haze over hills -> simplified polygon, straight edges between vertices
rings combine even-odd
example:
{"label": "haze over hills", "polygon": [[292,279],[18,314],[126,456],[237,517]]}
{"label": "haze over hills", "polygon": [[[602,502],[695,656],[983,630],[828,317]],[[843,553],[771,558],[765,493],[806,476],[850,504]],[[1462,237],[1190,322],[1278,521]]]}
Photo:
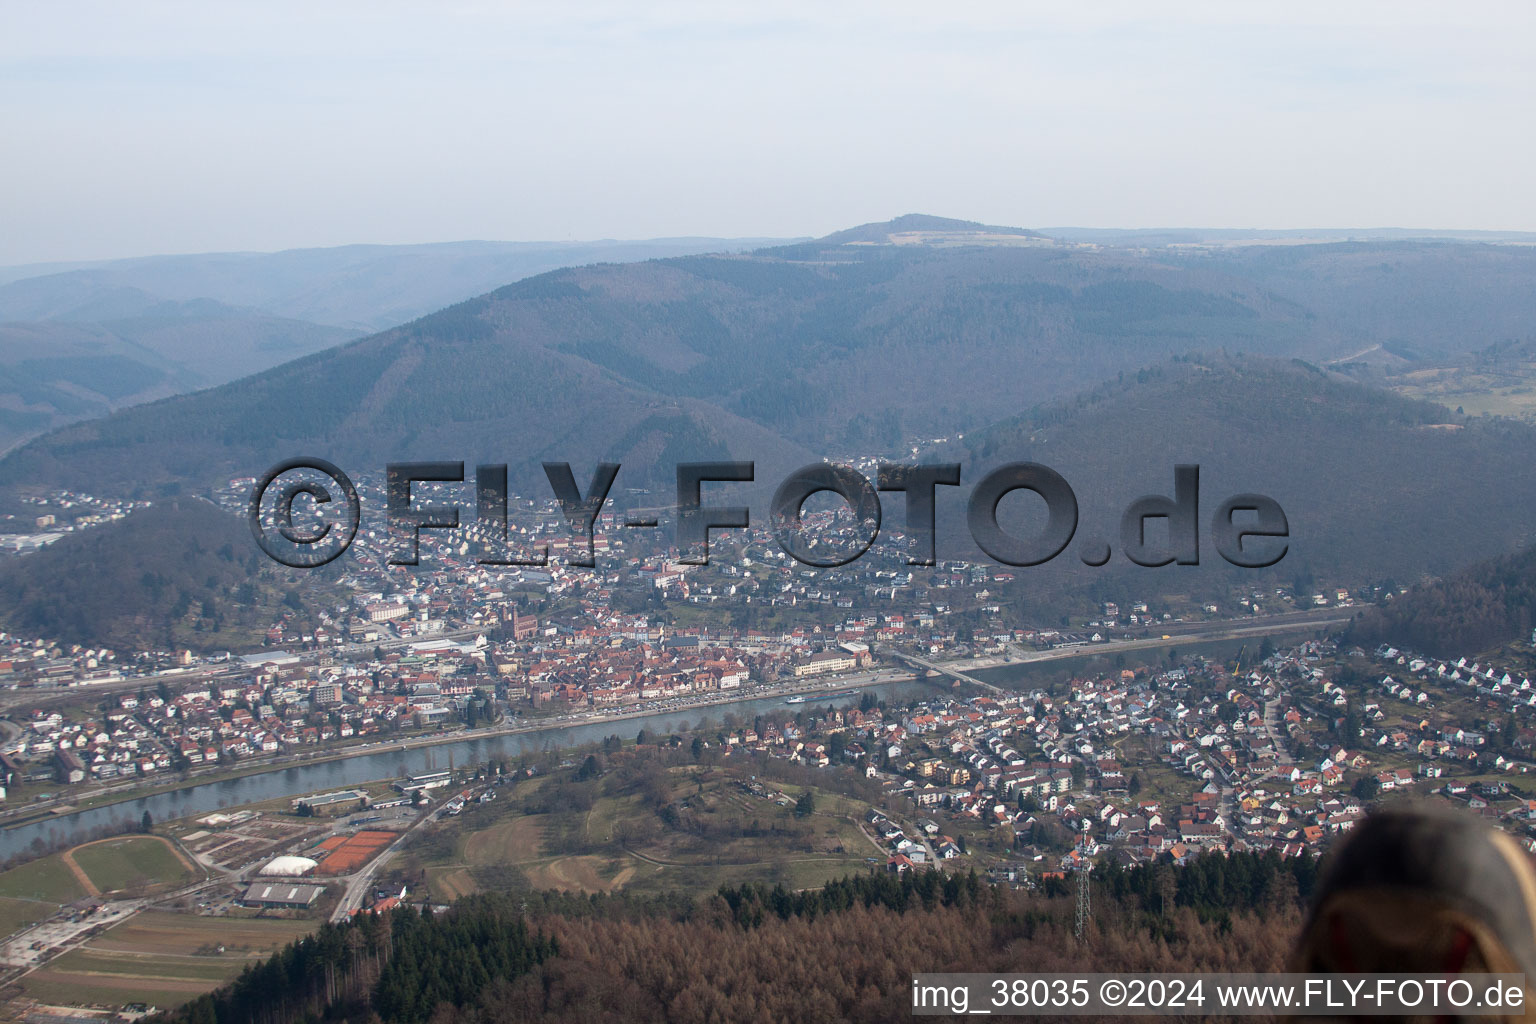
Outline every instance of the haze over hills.
{"label": "haze over hills", "polygon": [[689,238],[631,242],[531,243],[472,242],[409,246],[360,246],[267,253],[223,253],[141,258],[67,267],[52,265],[0,269],[0,452],[45,430],[153,399],[224,383],[415,317],[515,279],[567,265],[745,248],[763,240]]}
{"label": "haze over hills", "polygon": [[186,302],[161,302],[120,317],[105,312],[102,321],[0,323],[0,450],[52,428],[136,404],[232,379],[353,338],[355,331],[240,310],[208,300]]}
{"label": "haze over hills", "polygon": [[1040,228],[1040,233],[1059,240],[1125,246],[1205,245],[1228,246],[1246,246],[1258,243],[1293,244],[1438,240],[1447,241],[1527,244],[1536,242],[1536,232],[1520,231],[1405,228],[1320,228],[1296,229],[1168,227],[1135,229],[1060,226]]}
{"label": "haze over hills", "polygon": [[[511,463],[514,487],[544,495],[540,461],[625,462],[623,485],[670,489],[676,461],[728,457],[757,461],[760,500],[791,467],[822,457],[901,453],[911,441],[991,428],[965,441],[975,459],[1037,458],[1067,474],[1087,507],[1118,509],[1142,492],[1167,493],[1176,461],[1207,465],[1208,495],[1255,489],[1278,498],[1306,537],[1283,571],[1389,575],[1441,572],[1531,539],[1519,510],[1530,506],[1521,459],[1533,436],[1518,424],[1474,422],[1302,367],[1219,357],[1139,372],[1195,350],[1328,362],[1400,341],[1412,327],[1401,307],[1413,295],[1430,340],[1407,336],[1424,349],[1467,346],[1522,322],[1536,296],[1536,255],[1522,246],[1397,242],[1157,252],[1064,245],[1025,231],[915,215],[802,243],[754,251],[562,269],[514,283],[416,321],[208,391],[168,399],[53,432],[0,461],[0,485],[58,485],[152,495],[166,483],[201,489],[223,477],[258,474],[281,457],[319,453],[358,473],[378,473],[387,461],[444,458]],[[1116,379],[1094,397],[1063,400]]]}
{"label": "haze over hills", "polygon": [[548,242],[471,241],[413,245],[359,245],[262,253],[218,253],[138,257],[59,269],[49,264],[0,268],[0,320],[98,320],[106,308],[116,316],[131,315],[163,301],[207,300],[364,333],[390,327],[506,283],[561,267],[599,262],[619,263],[704,252],[745,250],[774,240],[689,237],[630,241]]}
{"label": "haze over hills", "polygon": [[[1063,474],[1077,494],[1081,520],[1072,547],[1050,566],[1031,571],[1031,587],[1046,599],[1088,585],[1117,599],[1134,596],[1139,589],[1188,586],[1210,595],[1238,579],[1260,587],[1297,585],[1310,592],[1310,579],[1348,580],[1360,584],[1407,584],[1536,542],[1536,523],[1528,513],[1536,499],[1536,480],[1527,470],[1536,428],[1508,420],[1460,416],[1445,408],[1365,386],[1302,362],[1238,356],[1192,356],[1125,376],[1082,396],[1046,406],[968,435],[947,454],[968,460],[963,481],[973,482],[1002,462],[1035,460]],[[1119,516],[1133,500],[1145,494],[1173,495],[1176,463],[1200,465],[1201,565],[1147,569],[1130,564],[1120,554]],[[1267,570],[1229,569],[1212,548],[1209,521],[1223,499],[1239,493],[1260,493],[1275,499],[1285,511],[1290,527],[1289,550],[1279,565]],[[1088,569],[1077,562],[1077,547],[1097,539],[1110,543],[1117,555],[1105,569]],[[954,522],[942,532],[964,537],[959,500],[949,506]]]}
{"label": "haze over hills", "polygon": [[1523,244],[1464,243],[1451,241],[1356,241],[1302,246],[1256,246],[1213,252],[1210,258],[1219,268],[1251,280],[1271,293],[1300,304],[1327,323],[1354,334],[1363,344],[1359,350],[1329,359],[1388,358],[1399,365],[1450,358],[1501,342],[1530,337],[1536,318],[1536,247]]}

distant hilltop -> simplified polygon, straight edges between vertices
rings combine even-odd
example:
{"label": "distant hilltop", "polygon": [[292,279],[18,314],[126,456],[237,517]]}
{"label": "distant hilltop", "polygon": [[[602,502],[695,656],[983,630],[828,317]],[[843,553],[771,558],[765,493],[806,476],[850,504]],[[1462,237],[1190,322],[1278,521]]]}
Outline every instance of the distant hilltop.
{"label": "distant hilltop", "polygon": [[876,245],[886,244],[942,246],[951,245],[997,245],[1048,244],[1051,240],[1038,232],[1016,227],[987,225],[977,222],[919,214],[907,214],[885,222],[865,224],[831,234],[820,240],[823,244]]}

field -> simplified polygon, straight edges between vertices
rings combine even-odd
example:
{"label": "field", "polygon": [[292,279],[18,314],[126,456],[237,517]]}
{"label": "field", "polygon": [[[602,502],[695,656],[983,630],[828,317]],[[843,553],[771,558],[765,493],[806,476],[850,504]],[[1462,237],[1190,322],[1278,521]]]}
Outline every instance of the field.
{"label": "field", "polygon": [[1181,803],[1187,803],[1204,783],[1197,783],[1190,774],[1177,770],[1161,761],[1162,753],[1147,737],[1129,736],[1114,744],[1113,754],[1124,763],[1136,765],[1130,773],[1138,777],[1141,783],[1141,789],[1134,798],[1138,801],[1156,801],[1166,813]]}
{"label": "field", "polygon": [[1393,391],[1408,397],[1433,401],[1451,408],[1462,408],[1468,415],[1489,414],[1536,421],[1536,363],[1520,360],[1501,367],[1454,366],[1414,370],[1393,378],[1389,384]]}
{"label": "field", "polygon": [[93,940],[22,979],[26,995],[42,1000],[79,1004],[115,1004],[145,1000],[163,1008],[175,1006],[234,977],[250,962],[262,959],[281,946],[312,931],[313,923],[287,920],[213,918],[148,911],[115,926]]}
{"label": "field", "polygon": [[540,796],[509,800],[495,810],[467,812],[451,842],[439,842],[420,864],[435,898],[450,899],[483,889],[549,889],[582,892],[685,890],[705,893],[728,883],[760,881],[800,888],[819,886],[828,879],[867,869],[869,858],[884,856],[860,831],[857,823],[869,805],[828,792],[815,791],[816,812],[801,818],[792,813],[799,787],[769,785],[761,795],[747,791],[738,772],[716,767],[674,767],[644,796],[618,784],[583,808],[561,809],[559,798],[552,800],[553,809],[521,813],[544,806]]}
{"label": "field", "polygon": [[201,872],[168,841],[158,836],[129,836],[90,843],[77,847],[63,855],[66,865],[71,861],[79,867],[98,892],[110,893],[168,888],[194,880]]}
{"label": "field", "polygon": [[0,897],[44,901],[57,905],[85,898],[89,895],[87,889],[70,869],[60,853],[24,864],[0,874]]}
{"label": "field", "polygon": [[54,914],[61,905],[127,891],[136,894],[168,889],[201,877],[201,872],[168,841],[160,837],[137,835],[92,842],[24,864],[0,874],[0,937],[10,935],[24,927]]}
{"label": "field", "polygon": [[35,900],[0,898],[0,936],[7,936],[27,926],[52,915],[57,909],[57,905]]}

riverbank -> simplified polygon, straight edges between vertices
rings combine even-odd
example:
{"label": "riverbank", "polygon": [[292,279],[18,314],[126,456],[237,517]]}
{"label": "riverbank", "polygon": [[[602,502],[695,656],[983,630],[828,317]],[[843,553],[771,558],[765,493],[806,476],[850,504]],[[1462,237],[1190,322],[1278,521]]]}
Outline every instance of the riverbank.
{"label": "riverbank", "polygon": [[[140,796],[0,830],[0,860],[24,852],[38,842],[43,849],[80,841],[99,831],[139,820],[146,811],[158,822],[311,793],[351,788],[445,768],[538,756],[597,743],[614,734],[618,721],[640,722],[657,735],[696,729],[700,716],[727,710],[749,723],[755,715],[792,714],[795,708],[784,704],[784,691],[769,696],[759,690],[709,704],[676,709],[629,709],[623,714],[560,722],[537,729],[508,728],[457,732],[414,741],[379,744],[350,751],[347,755],[278,764],[220,781],[190,780],[187,785],[154,795]],[[886,670],[857,688],[848,677],[822,679],[816,686],[795,688],[818,695],[832,689],[862,688],[891,703],[904,703],[935,692],[931,686]]]}
{"label": "riverbank", "polygon": [[[0,859],[19,851],[35,838],[54,843],[85,830],[105,828],[122,821],[119,808],[135,821],[147,810],[157,821],[201,811],[397,778],[409,772],[439,770],[439,762],[466,764],[599,742],[624,721],[651,720],[657,732],[696,729],[700,715],[733,707],[749,718],[754,714],[790,710],[780,706],[784,698],[799,695],[812,699],[845,690],[881,690],[888,699],[907,701],[926,693],[949,692],[949,680],[918,677],[905,669],[882,668],[872,671],[807,680],[782,680],[756,687],[526,721],[516,720],[472,731],[464,729],[253,760],[234,766],[219,766],[147,788],[140,785],[97,793],[77,801],[61,801],[41,813],[37,808],[19,808],[14,819],[0,823]],[[1039,671],[1070,671],[1074,661],[1091,662],[1121,653],[1249,642],[1256,637],[1325,629],[1341,621],[1338,609],[1325,612],[1296,613],[1264,619],[1181,625],[1188,631],[1173,635],[1108,641],[1081,647],[1016,652],[1013,657],[951,659],[939,664],[965,673],[984,672],[994,686],[1028,689]]]}
{"label": "riverbank", "polygon": [[390,752],[403,753],[442,745],[621,722],[654,716],[682,714],[736,704],[798,696],[814,697],[844,690],[916,681],[913,673],[904,670],[881,669],[811,681],[794,680],[729,691],[713,691],[695,698],[652,701],[619,709],[587,711],[533,720],[516,719],[477,729],[458,729],[378,741],[366,741],[322,750],[289,752],[267,757],[249,759],[235,765],[192,770],[160,783],[112,786],[69,800],[15,809],[0,817],[0,832],[60,820],[85,811],[100,810],[196,787],[232,781],[251,776]]}

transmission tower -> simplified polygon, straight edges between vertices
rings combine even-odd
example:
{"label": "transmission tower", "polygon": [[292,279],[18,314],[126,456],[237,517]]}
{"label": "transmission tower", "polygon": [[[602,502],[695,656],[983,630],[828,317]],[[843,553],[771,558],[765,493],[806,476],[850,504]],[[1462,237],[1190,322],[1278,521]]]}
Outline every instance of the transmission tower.
{"label": "transmission tower", "polygon": [[[1086,929],[1091,916],[1090,878],[1091,864],[1085,856],[1078,871],[1075,928],[1075,938],[1080,943],[1084,941]],[[1083,838],[1083,849],[1087,847],[1088,835],[1085,830]]]}

